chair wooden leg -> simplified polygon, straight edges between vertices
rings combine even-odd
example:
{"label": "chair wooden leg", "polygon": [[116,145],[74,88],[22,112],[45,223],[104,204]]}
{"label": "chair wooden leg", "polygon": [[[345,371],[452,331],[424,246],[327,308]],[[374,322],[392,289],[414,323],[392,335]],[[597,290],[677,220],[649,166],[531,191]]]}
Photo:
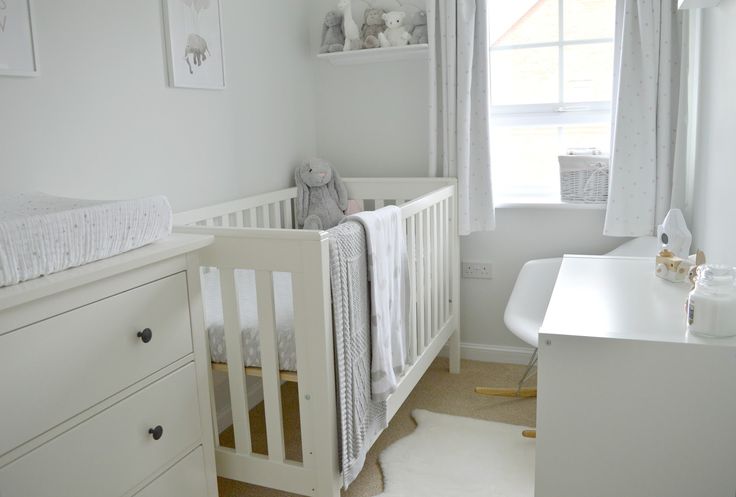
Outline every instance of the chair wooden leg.
{"label": "chair wooden leg", "polygon": [[489,396],[513,397],[526,398],[532,398],[537,396],[537,388],[502,388],[480,387],[476,387],[475,391],[477,394]]}
{"label": "chair wooden leg", "polygon": [[536,438],[536,430],[523,430],[522,432],[522,436],[526,438]]}

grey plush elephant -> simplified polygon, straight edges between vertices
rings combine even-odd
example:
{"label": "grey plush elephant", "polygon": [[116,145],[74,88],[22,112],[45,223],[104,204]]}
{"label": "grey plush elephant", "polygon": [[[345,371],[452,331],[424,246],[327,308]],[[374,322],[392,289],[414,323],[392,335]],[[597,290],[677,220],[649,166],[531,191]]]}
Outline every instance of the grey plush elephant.
{"label": "grey plush elephant", "polygon": [[330,163],[322,159],[312,158],[295,169],[295,180],[297,188],[296,209],[297,227],[305,229],[325,230],[335,226],[344,218],[348,203],[348,196],[346,186]]}

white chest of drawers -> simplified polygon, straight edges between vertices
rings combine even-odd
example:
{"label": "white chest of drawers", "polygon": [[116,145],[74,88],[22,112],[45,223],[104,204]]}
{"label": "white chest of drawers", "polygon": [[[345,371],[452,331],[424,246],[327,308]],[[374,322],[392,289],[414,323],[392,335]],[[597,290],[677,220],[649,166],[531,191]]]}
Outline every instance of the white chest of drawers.
{"label": "white chest of drawers", "polygon": [[193,333],[202,332],[199,277],[195,251],[212,242],[209,237],[174,235],[165,240],[116,257],[0,290],[0,497],[117,497],[121,496],[162,497],[215,497],[217,493],[211,432],[212,421],[208,385],[207,365],[194,361],[194,349],[205,341],[193,339]]}

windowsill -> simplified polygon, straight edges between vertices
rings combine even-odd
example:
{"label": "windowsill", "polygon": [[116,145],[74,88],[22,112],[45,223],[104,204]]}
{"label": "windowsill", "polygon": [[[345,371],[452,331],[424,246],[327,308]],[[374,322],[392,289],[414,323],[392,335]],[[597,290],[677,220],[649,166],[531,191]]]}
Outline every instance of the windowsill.
{"label": "windowsill", "polygon": [[520,199],[516,200],[507,199],[495,204],[495,208],[502,209],[533,209],[556,210],[606,210],[606,204],[595,204],[571,203],[558,201],[544,200],[537,201]]}

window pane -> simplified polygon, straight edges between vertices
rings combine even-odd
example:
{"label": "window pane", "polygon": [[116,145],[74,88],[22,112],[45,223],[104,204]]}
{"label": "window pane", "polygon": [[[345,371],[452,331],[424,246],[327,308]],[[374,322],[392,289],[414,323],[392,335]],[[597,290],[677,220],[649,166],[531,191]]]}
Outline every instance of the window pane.
{"label": "window pane", "polygon": [[491,156],[494,192],[500,200],[523,197],[534,200],[559,201],[559,170],[557,157],[559,150],[559,129],[553,126],[539,127],[503,127],[497,126],[492,129],[491,146]]}
{"label": "window pane", "polygon": [[539,1],[531,0],[492,0],[489,21],[492,46],[502,46],[535,43],[554,42],[559,41],[559,9],[558,0],[543,0]]}
{"label": "window pane", "polygon": [[589,124],[585,125],[567,126],[562,128],[561,145],[561,150],[563,154],[570,149],[579,149],[596,148],[601,151],[603,155],[608,155],[610,148],[610,125],[606,124]]}
{"label": "window pane", "polygon": [[509,105],[550,103],[559,101],[558,86],[558,47],[545,47],[541,48],[497,50],[491,52],[491,95],[492,105]]}
{"label": "window pane", "polygon": [[560,198],[558,155],[566,154],[569,148],[598,148],[604,156],[609,154],[610,140],[610,125],[606,122],[559,126],[493,126],[491,133],[491,152],[494,194],[499,202],[558,202]]}
{"label": "window pane", "polygon": [[576,45],[564,47],[564,102],[610,101],[612,97],[613,57],[613,48],[612,43],[598,43],[594,44]]}
{"label": "window pane", "polygon": [[564,0],[564,38],[567,41],[571,40],[613,38],[615,12],[615,0]]}

